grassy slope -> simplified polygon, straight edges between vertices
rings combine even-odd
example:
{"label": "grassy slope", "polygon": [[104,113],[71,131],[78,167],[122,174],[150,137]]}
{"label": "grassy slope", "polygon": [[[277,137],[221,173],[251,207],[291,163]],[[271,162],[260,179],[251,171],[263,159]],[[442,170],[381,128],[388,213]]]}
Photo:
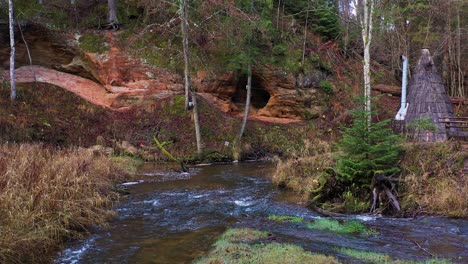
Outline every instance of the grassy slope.
{"label": "grassy slope", "polygon": [[[175,157],[188,159],[194,158],[196,150],[193,124],[190,113],[184,113],[182,96],[155,102],[151,111],[140,109],[135,109],[125,112],[111,112],[100,107],[95,106],[60,88],[45,84],[20,84],[18,88],[18,100],[12,104],[9,100],[8,90],[0,87],[0,141],[19,142],[43,142],[50,145],[69,146],[81,146],[88,147],[96,144],[97,137],[101,135],[108,146],[113,146],[115,142],[125,140],[137,146],[152,146],[152,136],[157,136],[160,141],[169,143],[166,147]],[[287,155],[304,144],[298,135],[311,128],[302,124],[289,126],[272,124],[256,121],[249,121],[242,147],[244,158],[260,158],[271,154]],[[224,114],[203,100],[200,100],[200,118],[204,148],[207,153],[215,151],[229,157],[233,154],[231,148],[223,146],[225,141],[232,142],[240,127],[240,119]],[[156,160],[167,158],[157,150],[152,150],[151,154]]]}

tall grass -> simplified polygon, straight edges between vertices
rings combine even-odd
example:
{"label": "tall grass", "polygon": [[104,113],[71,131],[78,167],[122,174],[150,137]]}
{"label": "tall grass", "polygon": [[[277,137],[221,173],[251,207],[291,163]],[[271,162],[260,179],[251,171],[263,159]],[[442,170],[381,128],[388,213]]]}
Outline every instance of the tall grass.
{"label": "tall grass", "polygon": [[30,145],[2,144],[0,150],[0,263],[46,263],[51,261],[51,256],[65,239],[81,238],[92,224],[103,224],[112,214],[108,208],[117,197],[117,193],[113,189],[113,183],[124,173],[107,156],[94,156],[91,152],[84,150],[54,149],[45,147],[41,145]]}
{"label": "tall grass", "polygon": [[276,171],[272,179],[275,184],[293,190],[302,195],[304,200],[309,199],[312,192],[323,185],[322,173],[329,167],[334,166],[334,160],[332,156],[332,146],[327,142],[316,138],[311,140],[305,138],[303,147],[299,150],[292,154],[291,158],[284,160],[279,160],[277,164]]}
{"label": "tall grass", "polygon": [[468,182],[466,176],[463,171],[464,163],[468,158],[468,153],[463,150],[459,142],[445,142],[441,143],[410,143],[405,146],[405,155],[401,163],[403,174],[404,182],[401,194],[404,209],[408,209],[422,212],[440,214],[453,217],[468,217]]}

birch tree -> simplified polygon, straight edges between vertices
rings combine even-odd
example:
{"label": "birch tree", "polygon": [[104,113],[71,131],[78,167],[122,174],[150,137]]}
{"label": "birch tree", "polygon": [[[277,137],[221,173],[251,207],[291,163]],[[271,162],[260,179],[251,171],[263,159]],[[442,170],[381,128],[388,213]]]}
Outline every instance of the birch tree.
{"label": "birch tree", "polygon": [[189,91],[193,106],[193,114],[195,130],[197,147],[197,152],[200,156],[202,153],[202,147],[200,126],[199,119],[197,102],[196,93],[192,85],[190,74],[190,52],[188,43],[189,39],[188,30],[188,15],[187,0],[179,0],[179,9],[181,21],[182,39],[183,44],[184,64],[184,75],[185,97],[185,110],[188,111],[190,98],[189,97]]}
{"label": "birch tree", "polygon": [[237,143],[240,143],[242,137],[245,130],[249,114],[251,101],[252,80],[252,65],[253,64],[249,63],[248,68],[248,73],[246,89],[247,91],[245,107],[244,111],[244,115]]}
{"label": "birch tree", "polygon": [[[252,47],[249,47],[249,56],[248,61],[249,59],[247,74],[248,74],[247,81],[246,89],[247,91],[245,107],[244,111],[244,115],[238,139],[237,145],[239,145],[242,137],[244,133],[247,122],[250,109],[251,100],[252,80],[252,55],[250,51]],[[250,13],[252,14],[254,10],[254,0],[251,0],[250,5]],[[249,40],[249,46],[253,45],[252,44],[251,38]]]}
{"label": "birch tree", "polygon": [[119,22],[117,16],[117,0],[108,0],[108,22],[114,29],[119,26],[118,25]]}
{"label": "birch tree", "polygon": [[10,45],[10,49],[11,47],[10,54],[10,81],[11,91],[10,98],[13,102],[16,98],[16,90],[15,69],[15,46],[14,25],[14,9],[13,0],[9,0],[9,25]]}
{"label": "birch tree", "polygon": [[371,123],[371,88],[370,65],[370,47],[372,39],[373,20],[374,8],[374,0],[356,0],[354,3],[357,9],[357,15],[358,15],[361,27],[361,34],[363,43],[364,55],[363,65],[364,87],[364,109],[367,115],[367,127],[369,131]]}

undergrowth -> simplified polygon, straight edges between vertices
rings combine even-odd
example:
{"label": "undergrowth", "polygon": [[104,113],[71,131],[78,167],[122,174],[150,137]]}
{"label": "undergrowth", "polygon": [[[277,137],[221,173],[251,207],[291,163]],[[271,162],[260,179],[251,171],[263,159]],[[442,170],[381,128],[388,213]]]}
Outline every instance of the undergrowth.
{"label": "undergrowth", "polygon": [[122,179],[124,173],[123,168],[119,167],[106,156],[96,155],[89,151],[84,150],[62,149],[58,150],[39,145],[21,144],[2,144],[0,148],[0,216],[0,263],[46,263],[51,260],[51,256],[64,240],[80,238],[84,236],[91,225],[103,224],[114,214],[108,210],[118,195],[113,188],[113,183]]}
{"label": "undergrowth", "polygon": [[403,183],[402,187],[401,198],[402,205],[405,210],[409,210],[417,212],[440,214],[453,217],[468,217],[468,182],[463,171],[464,163],[468,158],[468,153],[462,149],[460,142],[445,142],[441,143],[409,143],[405,145],[405,154],[401,163]]}
{"label": "undergrowth", "polygon": [[316,138],[311,140],[307,139],[304,140],[303,147],[290,155],[293,157],[285,160],[279,160],[277,164],[276,171],[272,179],[275,184],[298,192],[303,198],[305,200],[309,199],[313,193],[319,192],[325,186],[327,175],[324,173],[326,169],[334,164],[334,160],[332,156],[332,146],[327,142]]}

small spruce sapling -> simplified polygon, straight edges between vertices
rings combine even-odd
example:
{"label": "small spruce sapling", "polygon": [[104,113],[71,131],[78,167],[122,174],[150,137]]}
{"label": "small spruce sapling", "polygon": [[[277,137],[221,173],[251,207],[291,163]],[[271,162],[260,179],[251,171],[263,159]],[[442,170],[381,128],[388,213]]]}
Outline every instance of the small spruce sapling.
{"label": "small spruce sapling", "polygon": [[379,121],[370,125],[370,129],[367,128],[367,120],[368,114],[363,110],[353,112],[354,121],[351,127],[346,128],[342,131],[343,137],[337,145],[340,151],[337,157],[337,163],[335,169],[338,179],[345,182],[350,182],[362,185],[367,185],[371,183],[374,172],[380,171],[387,175],[395,173],[399,171],[397,165],[401,150],[401,138],[393,133],[388,126],[390,120]]}

